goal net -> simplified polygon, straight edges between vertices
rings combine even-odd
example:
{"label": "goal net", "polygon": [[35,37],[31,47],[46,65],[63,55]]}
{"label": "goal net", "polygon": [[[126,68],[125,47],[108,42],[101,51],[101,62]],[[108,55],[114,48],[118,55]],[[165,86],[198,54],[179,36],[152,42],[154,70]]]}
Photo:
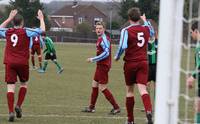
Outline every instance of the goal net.
{"label": "goal net", "polygon": [[196,42],[192,41],[190,32],[191,26],[195,21],[200,21],[199,15],[200,13],[200,0],[161,0],[160,3],[159,33],[158,57],[157,72],[156,98],[155,109],[155,124],[195,124],[195,115],[196,111],[195,106],[195,100],[197,96],[197,90],[198,82],[195,83],[195,88],[189,89],[186,84],[186,80],[188,76],[195,68],[195,62],[194,53],[196,45]]}

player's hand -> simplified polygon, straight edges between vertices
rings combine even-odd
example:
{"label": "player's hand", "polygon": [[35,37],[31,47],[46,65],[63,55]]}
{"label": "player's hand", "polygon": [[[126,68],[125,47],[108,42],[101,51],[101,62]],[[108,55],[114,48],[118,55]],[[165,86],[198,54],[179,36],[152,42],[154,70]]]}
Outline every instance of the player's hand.
{"label": "player's hand", "polygon": [[17,14],[18,13],[17,9],[14,9],[13,11],[12,9],[9,15],[8,19],[12,20]]}
{"label": "player's hand", "polygon": [[37,18],[40,20],[44,19],[44,16],[41,10],[39,8]]}
{"label": "player's hand", "polygon": [[144,13],[143,15],[139,17],[145,22],[146,20],[146,15]]}
{"label": "player's hand", "polygon": [[193,76],[189,76],[187,79],[187,85],[190,89],[193,88],[193,83],[195,80]]}
{"label": "player's hand", "polygon": [[85,60],[89,63],[92,63],[92,61],[93,63],[92,58],[88,58]]}
{"label": "player's hand", "polygon": [[51,56],[53,56],[53,53],[50,53]]}
{"label": "player's hand", "polygon": [[117,58],[115,55],[114,59],[116,62],[121,58]]}

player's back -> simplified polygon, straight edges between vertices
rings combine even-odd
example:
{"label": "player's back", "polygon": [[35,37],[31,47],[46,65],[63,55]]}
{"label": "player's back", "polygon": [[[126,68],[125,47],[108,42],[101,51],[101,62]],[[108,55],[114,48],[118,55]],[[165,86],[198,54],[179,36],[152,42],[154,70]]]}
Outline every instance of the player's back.
{"label": "player's back", "polygon": [[40,46],[40,41],[41,43],[40,38],[40,36],[34,36],[36,37],[32,37],[33,45],[36,46]]}
{"label": "player's back", "polygon": [[129,61],[146,61],[147,59],[147,44],[150,36],[149,29],[148,27],[140,25],[135,25],[127,27],[128,35],[128,47],[125,51],[125,55],[124,59],[126,62]]}
{"label": "player's back", "polygon": [[5,50],[4,63],[8,64],[12,63],[19,64],[28,64],[29,54],[29,38],[26,34],[26,33],[25,29],[21,28],[11,28],[6,31],[6,46]]}

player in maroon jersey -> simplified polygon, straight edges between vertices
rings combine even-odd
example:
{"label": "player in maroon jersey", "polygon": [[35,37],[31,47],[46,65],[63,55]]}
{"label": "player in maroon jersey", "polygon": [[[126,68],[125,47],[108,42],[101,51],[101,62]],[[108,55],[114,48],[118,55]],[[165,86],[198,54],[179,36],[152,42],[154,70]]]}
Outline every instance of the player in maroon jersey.
{"label": "player in maroon jersey", "polygon": [[143,20],[145,25],[149,25],[147,24],[145,15],[141,16],[139,8],[130,8],[128,12],[129,22],[130,20],[130,26],[127,27],[121,30],[120,43],[118,49],[118,50],[115,56],[115,59],[117,62],[125,49],[124,64],[124,73],[126,85],[126,107],[128,120],[127,120],[126,124],[133,124],[134,122],[133,110],[135,101],[134,98],[134,85],[136,84],[139,90],[144,106],[146,113],[147,118],[148,120],[148,124],[153,124],[152,117],[152,109],[151,100],[146,88],[148,76],[148,72],[147,51],[147,45],[150,35],[150,30],[151,28],[147,26],[141,26],[139,22],[141,18]]}
{"label": "player in maroon jersey", "polygon": [[[13,10],[15,11],[11,11],[11,13],[8,19],[1,24],[0,29],[0,36],[5,37],[6,39],[6,44],[4,54],[5,74],[5,80],[7,83],[7,97],[9,112],[9,121],[12,122],[14,121],[14,100],[15,84],[17,81],[17,76],[18,76],[21,83],[20,84],[20,88],[19,90],[17,103],[15,107],[16,117],[21,119],[22,115],[22,111],[21,107],[25,97],[27,90],[27,82],[29,78],[29,42],[29,38],[32,37],[40,35],[41,33],[45,31],[45,26],[43,14],[41,10],[38,10],[38,16],[37,16],[40,21],[40,28],[35,29],[27,28],[23,28],[23,24],[24,24],[23,18],[21,15],[17,14],[17,10]],[[13,20],[14,27],[8,29],[4,28],[8,23],[12,21]]]}
{"label": "player in maroon jersey", "polygon": [[44,45],[43,40],[41,36],[34,36],[36,37],[31,37],[30,39],[32,44],[30,44],[31,56],[31,60],[33,69],[35,70],[36,69],[34,56],[35,54],[36,53],[38,57],[39,67],[39,69],[42,69],[42,49]]}
{"label": "player in maroon jersey", "polygon": [[96,62],[96,70],[92,84],[92,91],[90,101],[90,105],[83,110],[83,112],[88,112],[92,113],[95,112],[95,106],[98,95],[99,90],[103,93],[107,100],[112,104],[113,108],[110,112],[110,114],[114,115],[118,113],[120,113],[120,109],[113,96],[109,89],[107,88],[108,78],[108,73],[111,67],[111,41],[109,37],[105,35],[105,26],[103,22],[97,22],[96,25],[96,33],[98,37],[98,39],[96,43],[96,50],[97,48],[96,56],[92,58],[88,58],[87,61],[88,62]]}

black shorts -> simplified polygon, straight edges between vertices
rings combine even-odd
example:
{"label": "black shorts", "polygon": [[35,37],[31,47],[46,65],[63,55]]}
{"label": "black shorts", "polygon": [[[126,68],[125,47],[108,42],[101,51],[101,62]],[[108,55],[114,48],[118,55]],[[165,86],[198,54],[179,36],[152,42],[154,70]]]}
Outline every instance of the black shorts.
{"label": "black shorts", "polygon": [[152,81],[156,82],[156,64],[150,64],[149,67],[148,80],[148,82]]}
{"label": "black shorts", "polygon": [[53,53],[49,54],[51,53],[46,53],[45,58],[45,60],[50,60],[48,59],[53,60],[57,59],[56,54],[57,53]]}

